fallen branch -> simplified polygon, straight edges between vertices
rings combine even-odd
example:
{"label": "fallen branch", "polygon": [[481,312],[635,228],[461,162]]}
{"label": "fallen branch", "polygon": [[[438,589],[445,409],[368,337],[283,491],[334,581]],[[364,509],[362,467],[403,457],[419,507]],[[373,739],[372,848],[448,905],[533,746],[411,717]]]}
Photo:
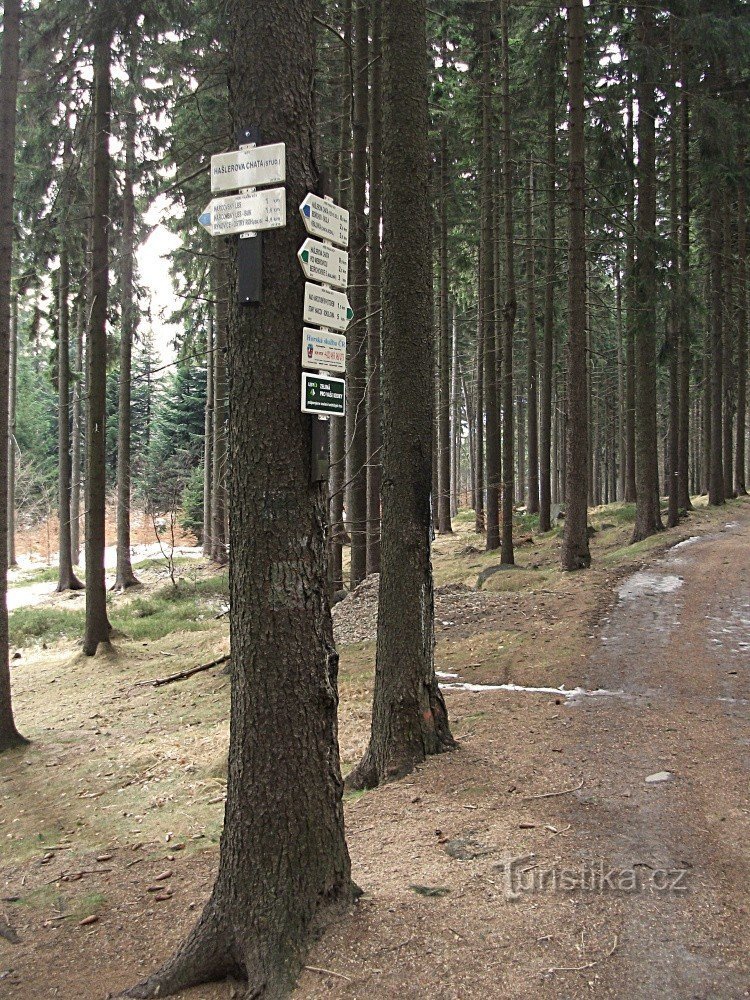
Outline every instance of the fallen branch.
{"label": "fallen branch", "polygon": [[226,654],[211,662],[187,669],[168,676],[144,681],[136,682],[133,687],[146,686],[159,687],[187,679],[197,674],[211,669],[226,663],[230,660],[232,654]]}
{"label": "fallen branch", "polygon": [[549,792],[531,796],[524,796],[522,800],[527,801],[536,800],[554,797],[572,793],[582,788],[584,783],[583,779],[581,779],[580,783],[573,787],[564,789],[557,791]]}
{"label": "fallen branch", "polygon": [[329,969],[307,965],[303,967],[307,970],[326,975],[330,975],[344,980],[348,982],[352,982],[351,978],[345,975]]}
{"label": "fallen branch", "polygon": [[591,961],[579,966],[569,967],[552,967],[544,971],[543,975],[550,975],[559,972],[581,972],[593,968],[612,956],[618,947],[619,939],[617,935],[615,935],[613,944],[609,951],[602,957]]}

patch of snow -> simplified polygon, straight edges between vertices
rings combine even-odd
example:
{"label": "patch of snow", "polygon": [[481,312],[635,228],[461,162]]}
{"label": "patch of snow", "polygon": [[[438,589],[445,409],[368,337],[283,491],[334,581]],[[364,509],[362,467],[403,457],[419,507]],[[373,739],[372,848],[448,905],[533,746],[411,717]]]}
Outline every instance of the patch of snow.
{"label": "patch of snow", "polygon": [[444,690],[460,690],[479,693],[483,692],[502,691],[555,695],[563,697],[568,704],[580,698],[589,697],[622,696],[624,691],[611,691],[604,689],[600,689],[589,691],[580,687],[569,689],[562,687],[558,688],[548,687],[535,687],[525,686],[509,683],[497,685],[480,684],[462,682],[442,685]]}
{"label": "patch of snow", "polygon": [[671,551],[673,551],[684,548],[693,544],[700,540],[700,536],[692,536],[678,543],[672,547]]}
{"label": "patch of snow", "polygon": [[683,579],[675,575],[661,575],[645,571],[636,573],[625,581],[618,590],[618,597],[623,600],[632,600],[640,597],[666,593],[672,593],[683,587]]}

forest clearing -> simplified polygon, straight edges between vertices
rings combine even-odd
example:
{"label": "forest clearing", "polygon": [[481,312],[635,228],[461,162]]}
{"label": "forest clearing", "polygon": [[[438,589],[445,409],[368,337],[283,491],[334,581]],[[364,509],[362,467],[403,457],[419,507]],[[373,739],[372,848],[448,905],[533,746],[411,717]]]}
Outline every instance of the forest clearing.
{"label": "forest clearing", "polygon": [[10,1000],[401,998],[452,1000],[736,1000],[750,997],[750,689],[750,594],[748,189],[750,185],[750,0],[220,0],[3,0],[0,24],[0,997]]}
{"label": "forest clearing", "polygon": [[[749,988],[748,929],[746,766],[748,723],[747,643],[750,503],[739,501],[716,513],[700,507],[686,524],[633,551],[627,544],[633,510],[618,504],[592,511],[597,568],[571,586],[557,565],[558,534],[523,545],[519,568],[492,576],[476,591],[476,577],[498,560],[473,551],[480,539],[461,517],[454,537],[435,544],[437,659],[460,752],[434,759],[405,781],[376,791],[344,796],[354,876],[365,895],[314,945],[294,996],[533,997],[621,996],[624,981],[639,996],[743,997]],[[216,866],[226,783],[228,677],[219,668],[161,688],[147,683],[216,658],[228,649],[226,624],[220,619],[227,583],[204,565],[180,561],[178,608],[203,596],[195,632],[163,631],[158,596],[174,589],[156,559],[144,589],[119,596],[124,634],[91,673],[71,637],[55,640],[59,615],[43,635],[28,635],[22,612],[11,614],[16,702],[34,743],[20,756],[0,761],[1,913],[21,943],[0,942],[0,975],[9,998],[105,996],[157,964],[186,931],[209,890]],[[374,610],[373,587],[337,606],[334,617],[340,652],[340,737],[343,769],[350,770],[365,748],[374,659]],[[566,871],[600,879],[599,862],[619,874],[608,891],[534,889],[533,872]],[[451,690],[459,680],[474,684],[587,690],[595,695]],[[649,886],[655,871],[686,870],[684,890]],[[208,1000],[232,995],[226,984],[178,994]],[[647,776],[669,771],[669,784],[648,786]],[[660,577],[685,582],[679,591],[658,587]],[[518,858],[518,885],[503,864]],[[634,870],[639,887],[617,881]],[[153,601],[154,615],[137,617]]]}

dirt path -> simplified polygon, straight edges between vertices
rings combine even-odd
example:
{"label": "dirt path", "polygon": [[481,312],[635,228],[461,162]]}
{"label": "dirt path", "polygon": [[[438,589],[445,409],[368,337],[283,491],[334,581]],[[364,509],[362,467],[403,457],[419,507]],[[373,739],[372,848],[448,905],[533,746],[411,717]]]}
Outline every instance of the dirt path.
{"label": "dirt path", "polygon": [[[428,762],[407,780],[347,800],[347,832],[355,879],[365,892],[361,902],[314,945],[294,999],[571,1000],[590,996],[647,1000],[732,1000],[750,995],[750,502],[732,504],[722,519],[702,514],[672,540],[695,530],[701,537],[652,558],[646,572],[625,574],[600,559],[590,572],[560,579],[551,576],[523,591],[485,593],[449,588],[440,596],[437,651],[446,697],[461,751]],[[222,792],[202,763],[224,747],[227,686],[221,676],[204,675],[170,689],[132,688],[130,678],[171,666],[176,656],[153,643],[138,659],[102,661],[83,716],[73,702],[86,665],[61,666],[51,653],[37,652],[20,671],[23,704],[56,689],[60,702],[26,754],[0,768],[0,919],[6,913],[22,943],[0,942],[0,998],[97,1000],[135,981],[167,955],[193,923],[214,878]],[[357,759],[367,734],[372,642],[343,647],[342,751],[347,764]],[[3,840],[52,826],[58,808],[57,830],[3,864]],[[230,985],[213,984],[184,993],[181,1000],[226,1000]],[[28,795],[30,781],[49,774],[50,788]],[[57,872],[86,872],[81,882],[61,880]],[[99,916],[95,924],[79,924],[90,910]],[[45,852],[49,842],[62,844],[64,853]],[[667,780],[646,782],[661,771]]]}

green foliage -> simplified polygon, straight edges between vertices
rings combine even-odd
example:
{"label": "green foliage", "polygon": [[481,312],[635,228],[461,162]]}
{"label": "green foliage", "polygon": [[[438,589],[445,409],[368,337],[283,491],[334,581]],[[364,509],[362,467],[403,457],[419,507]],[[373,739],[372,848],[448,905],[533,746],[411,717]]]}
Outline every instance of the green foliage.
{"label": "green foliage", "polygon": [[204,477],[202,465],[196,465],[191,471],[183,492],[181,502],[182,516],[180,520],[180,526],[183,530],[191,532],[195,535],[199,543],[202,543],[204,504]]}

